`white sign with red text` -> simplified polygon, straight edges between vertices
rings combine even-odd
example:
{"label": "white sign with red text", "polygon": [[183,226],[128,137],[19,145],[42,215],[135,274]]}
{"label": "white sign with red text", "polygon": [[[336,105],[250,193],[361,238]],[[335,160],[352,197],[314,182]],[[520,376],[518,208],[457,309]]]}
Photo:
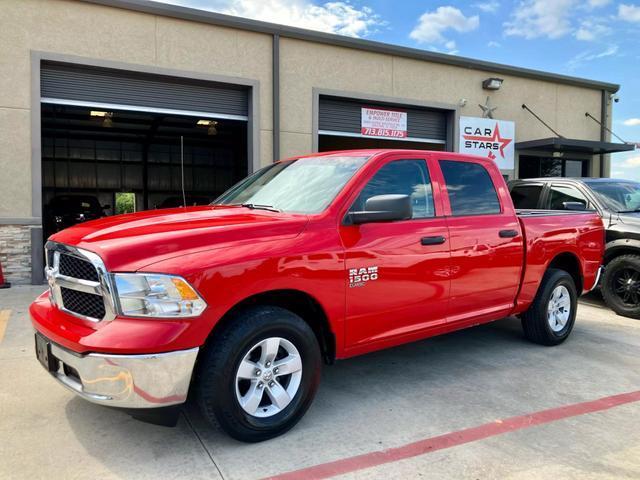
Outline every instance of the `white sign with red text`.
{"label": "white sign with red text", "polygon": [[373,108],[363,107],[361,110],[361,134],[365,136],[403,138],[407,138],[407,113],[401,111],[377,109]]}
{"label": "white sign with red text", "polygon": [[462,153],[478,155],[494,160],[500,169],[509,170],[514,169],[515,123],[511,121],[497,120],[488,118],[470,117],[460,116],[460,125],[459,152]]}

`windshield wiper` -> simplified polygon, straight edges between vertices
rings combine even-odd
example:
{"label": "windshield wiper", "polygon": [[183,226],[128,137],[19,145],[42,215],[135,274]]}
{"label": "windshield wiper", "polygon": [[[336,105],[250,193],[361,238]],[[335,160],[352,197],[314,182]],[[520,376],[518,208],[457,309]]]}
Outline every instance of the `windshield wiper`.
{"label": "windshield wiper", "polygon": [[282,210],[270,205],[259,204],[247,203],[244,203],[240,204],[231,204],[235,206],[240,206],[251,209],[257,209],[270,211],[277,212],[281,212]]}

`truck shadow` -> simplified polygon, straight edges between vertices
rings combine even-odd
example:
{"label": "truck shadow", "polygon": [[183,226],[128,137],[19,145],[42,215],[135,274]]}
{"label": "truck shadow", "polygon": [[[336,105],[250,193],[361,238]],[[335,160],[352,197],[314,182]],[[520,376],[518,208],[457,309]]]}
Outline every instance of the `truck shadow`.
{"label": "truck shadow", "polygon": [[[606,367],[598,356],[611,355],[611,346],[594,341],[593,332],[578,323],[571,338],[562,347],[549,348],[531,344],[524,339],[518,318],[509,318],[492,323],[338,362],[335,366],[324,368],[319,393],[309,412],[293,430],[281,437],[258,444],[243,444],[230,438],[217,427],[210,427],[191,404],[185,406],[184,415],[175,429],[139,423],[120,412],[90,404],[76,398],[68,402],[66,409],[69,424],[89,453],[104,463],[111,471],[130,477],[132,470],[144,476],[163,470],[162,479],[178,473],[174,464],[188,467],[189,477],[218,475],[218,467],[227,478],[258,478],[298,468],[325,458],[340,458],[352,452],[370,451],[415,439],[477,425],[493,420],[582,400],[585,395],[574,386],[589,382],[588,398],[598,397],[592,378],[608,378],[608,386],[615,385],[618,379],[611,376],[611,361]],[[255,458],[269,458],[269,472]],[[557,365],[563,365],[563,375],[557,375]],[[209,456],[215,461],[217,467],[211,464]]]}

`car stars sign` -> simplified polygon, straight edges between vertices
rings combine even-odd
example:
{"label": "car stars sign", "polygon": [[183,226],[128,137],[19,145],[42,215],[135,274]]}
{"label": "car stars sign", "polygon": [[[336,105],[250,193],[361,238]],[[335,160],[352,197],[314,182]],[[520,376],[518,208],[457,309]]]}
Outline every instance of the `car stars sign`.
{"label": "car stars sign", "polygon": [[459,149],[460,153],[464,153],[477,155],[489,158],[495,161],[500,169],[509,170],[514,169],[514,152],[515,126],[514,122],[487,118],[470,117],[460,116],[460,130]]}
{"label": "car stars sign", "polygon": [[407,137],[407,112],[392,110],[386,110],[365,107],[361,109],[361,132],[362,136],[405,138]]}

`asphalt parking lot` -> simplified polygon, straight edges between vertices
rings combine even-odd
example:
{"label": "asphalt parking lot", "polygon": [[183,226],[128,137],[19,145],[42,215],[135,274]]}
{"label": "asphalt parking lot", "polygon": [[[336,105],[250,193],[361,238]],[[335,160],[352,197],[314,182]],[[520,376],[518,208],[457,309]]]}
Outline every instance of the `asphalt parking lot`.
{"label": "asphalt parking lot", "polygon": [[337,363],[325,369],[320,391],[312,408],[295,429],[282,437],[259,444],[247,445],[232,440],[219,430],[207,427],[193,408],[186,408],[176,429],[139,423],[123,413],[84,402],[56,384],[40,366],[33,353],[33,336],[26,308],[43,287],[15,287],[0,291],[0,473],[0,478],[131,479],[207,478],[244,479],[271,477],[309,479],[336,475],[341,478],[565,479],[640,478],[640,322],[617,316],[604,307],[596,295],[582,299],[574,334],[563,346],[548,348],[530,344],[523,339],[518,320],[511,319]]}

